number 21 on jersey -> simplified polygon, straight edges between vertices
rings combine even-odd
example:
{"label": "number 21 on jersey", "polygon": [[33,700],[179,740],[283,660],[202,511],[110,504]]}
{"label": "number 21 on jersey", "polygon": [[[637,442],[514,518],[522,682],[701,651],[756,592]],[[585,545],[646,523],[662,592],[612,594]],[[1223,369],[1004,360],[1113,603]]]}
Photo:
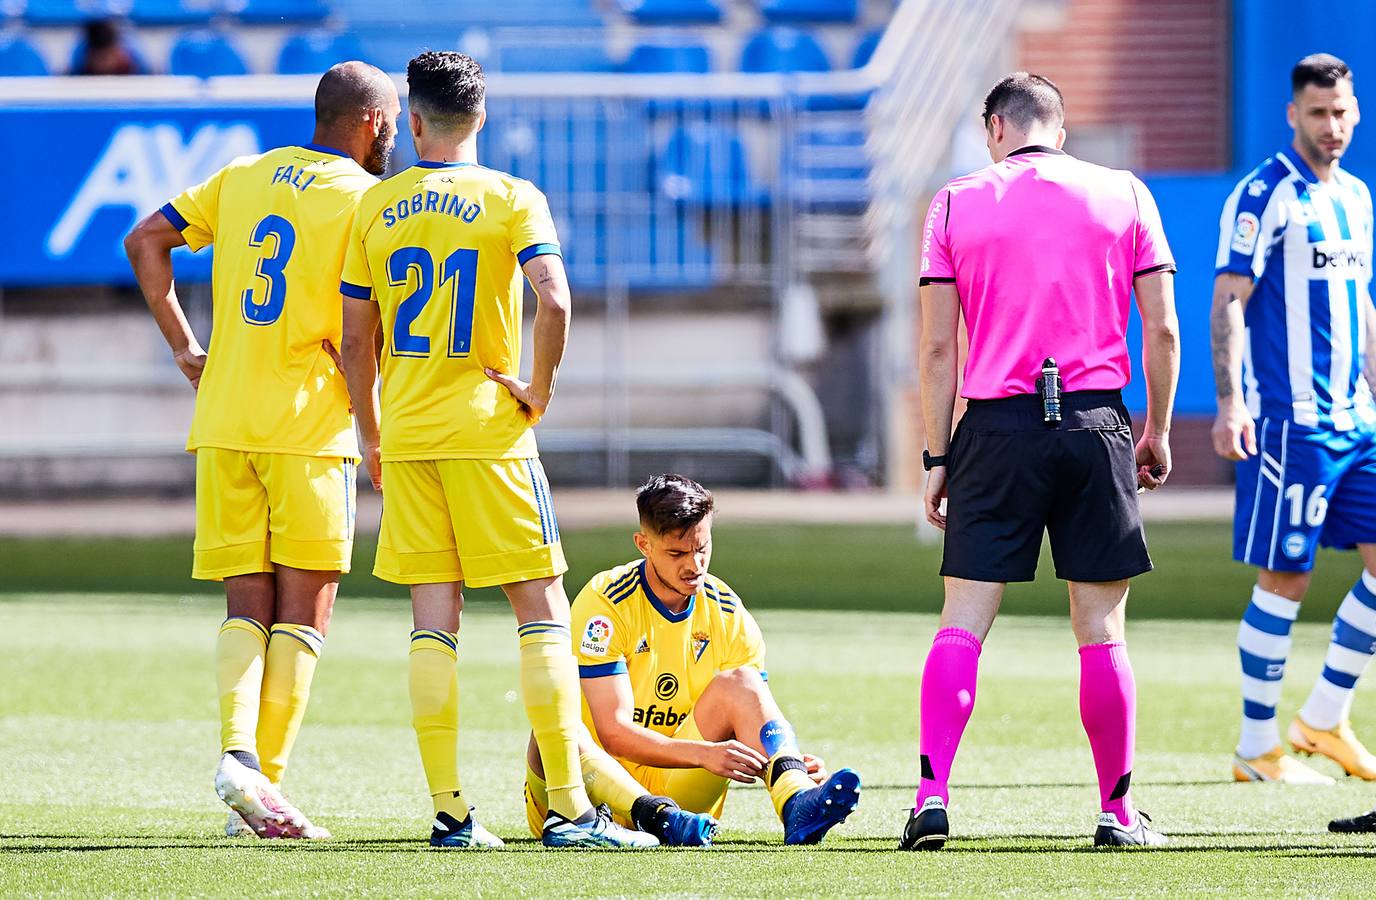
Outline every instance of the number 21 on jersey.
{"label": "number 21 on jersey", "polygon": [[387,261],[387,276],[391,287],[406,288],[415,272],[415,287],[398,306],[392,330],[391,350],[394,356],[427,357],[431,351],[430,336],[413,333],[413,324],[432,298],[437,286],[449,285],[448,293],[450,306],[448,356],[452,358],[466,357],[471,352],[476,280],[479,252],[473,249],[456,249],[444,259],[436,282],[436,260],[424,247],[401,247],[390,254]]}

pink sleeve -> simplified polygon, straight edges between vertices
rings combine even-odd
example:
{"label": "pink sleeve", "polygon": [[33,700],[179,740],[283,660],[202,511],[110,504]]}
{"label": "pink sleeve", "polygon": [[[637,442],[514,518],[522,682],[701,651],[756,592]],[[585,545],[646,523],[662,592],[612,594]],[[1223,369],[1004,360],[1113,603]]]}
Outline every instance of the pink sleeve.
{"label": "pink sleeve", "polygon": [[1131,186],[1134,193],[1138,212],[1134,235],[1135,255],[1133,269],[1135,277],[1159,271],[1176,271],[1176,266],[1168,244],[1158,208],[1149,190],[1136,176],[1131,178]]}
{"label": "pink sleeve", "polygon": [[932,283],[953,283],[956,278],[951,258],[948,239],[949,216],[951,197],[949,188],[943,188],[933,199],[924,225],[922,239],[922,254],[919,276],[919,284],[924,285]]}

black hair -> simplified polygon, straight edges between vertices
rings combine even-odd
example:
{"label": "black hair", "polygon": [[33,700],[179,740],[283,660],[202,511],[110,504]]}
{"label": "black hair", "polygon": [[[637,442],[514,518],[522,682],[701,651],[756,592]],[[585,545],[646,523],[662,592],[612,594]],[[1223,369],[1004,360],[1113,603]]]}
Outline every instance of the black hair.
{"label": "black hair", "polygon": [[118,45],[121,41],[121,34],[119,26],[116,20],[108,18],[88,19],[83,25],[87,50],[101,50]]}
{"label": "black hair", "polygon": [[328,127],[362,114],[370,109],[385,108],[388,99],[390,78],[376,67],[356,60],[335,64],[320,78],[315,95],[315,113],[317,125]]}
{"label": "black hair", "polygon": [[1310,85],[1326,88],[1334,87],[1340,80],[1353,81],[1352,71],[1344,61],[1330,54],[1324,53],[1315,53],[1300,59],[1293,68],[1291,73],[1292,93],[1297,94]]}
{"label": "black hair", "polygon": [[1020,71],[1006,76],[991,89],[985,99],[983,114],[984,123],[987,128],[993,115],[998,115],[1024,131],[1030,130],[1034,123],[1058,127],[1063,125],[1065,117],[1064,99],[1058,87],[1049,79],[1043,76]]}
{"label": "black hair", "polygon": [[424,119],[444,131],[465,131],[471,129],[483,107],[485,94],[485,80],[481,66],[471,57],[455,51],[426,51],[410,61],[407,68],[410,106],[419,112]]}
{"label": "black hair", "polygon": [[656,535],[673,534],[678,535],[693,527],[713,513],[715,508],[713,495],[706,488],[689,478],[675,474],[663,474],[650,477],[636,492],[636,500],[640,523],[643,529]]}

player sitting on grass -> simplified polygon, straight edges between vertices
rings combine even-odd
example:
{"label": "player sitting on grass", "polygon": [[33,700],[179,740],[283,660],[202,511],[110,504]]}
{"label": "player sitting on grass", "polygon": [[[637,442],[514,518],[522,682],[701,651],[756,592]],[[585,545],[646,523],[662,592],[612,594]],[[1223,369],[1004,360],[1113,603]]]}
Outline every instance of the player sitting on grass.
{"label": "player sitting on grass", "polygon": [[[861,779],[851,768],[827,776],[819,760],[804,755],[768,686],[764,669],[764,641],[753,618],[723,581],[709,574],[714,500],[704,487],[680,475],[652,477],[637,493],[640,528],[633,539],[644,559],[600,573],[587,584],[573,603],[574,642],[584,697],[584,722],[597,743],[620,762],[642,789],[638,791],[600,768],[595,748],[583,748],[584,773],[595,801],[607,802],[621,819],[664,834],[653,818],[669,801],[688,811],[720,816],[730,782],[750,784],[763,777],[789,844],[814,844],[856,809]],[[535,833],[544,817],[546,791],[538,755],[532,747],[526,792],[529,822]]]}

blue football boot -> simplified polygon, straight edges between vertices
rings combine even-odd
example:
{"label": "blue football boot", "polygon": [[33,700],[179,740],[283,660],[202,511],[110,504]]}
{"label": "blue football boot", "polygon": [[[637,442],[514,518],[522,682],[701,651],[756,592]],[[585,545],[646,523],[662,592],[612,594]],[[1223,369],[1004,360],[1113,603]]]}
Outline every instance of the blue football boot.
{"label": "blue football boot", "polygon": [[786,845],[817,844],[831,828],[840,823],[858,806],[861,783],[860,775],[847,767],[834,772],[822,785],[799,792],[786,801],[783,812]]}

